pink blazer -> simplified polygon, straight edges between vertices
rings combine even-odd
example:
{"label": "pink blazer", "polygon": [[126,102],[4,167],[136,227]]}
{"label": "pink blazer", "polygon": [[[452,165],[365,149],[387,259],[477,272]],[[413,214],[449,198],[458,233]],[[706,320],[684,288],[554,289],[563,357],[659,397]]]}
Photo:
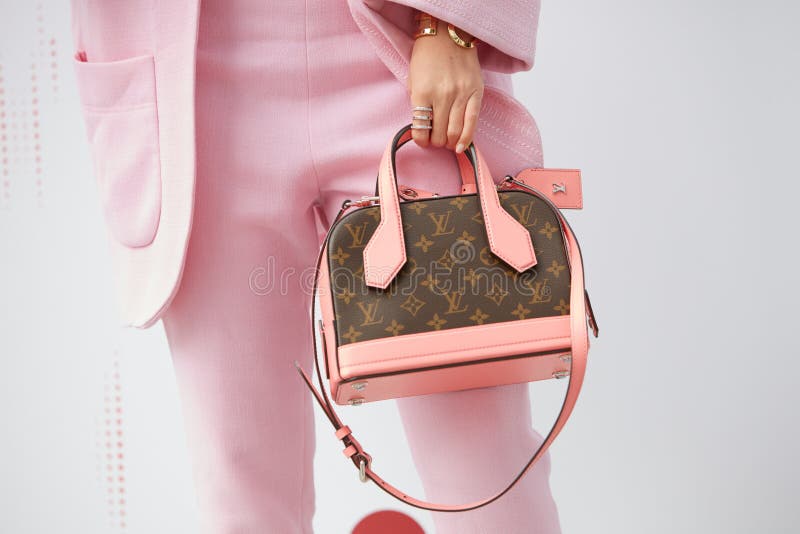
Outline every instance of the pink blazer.
{"label": "pink blazer", "polygon": [[[71,0],[71,20],[74,50],[72,62],[108,233],[114,274],[115,300],[122,325],[144,328],[154,325],[171,301],[180,282],[192,220],[195,174],[194,98],[195,58],[200,0],[143,1]],[[405,87],[412,46],[410,8],[419,8],[468,31],[482,41],[479,56],[486,86],[475,144],[482,148],[481,139],[491,138],[498,151],[484,157],[503,162],[509,173],[542,164],[539,133],[532,115],[512,96],[511,73],[532,69],[540,0],[347,0],[351,15],[388,69]]]}

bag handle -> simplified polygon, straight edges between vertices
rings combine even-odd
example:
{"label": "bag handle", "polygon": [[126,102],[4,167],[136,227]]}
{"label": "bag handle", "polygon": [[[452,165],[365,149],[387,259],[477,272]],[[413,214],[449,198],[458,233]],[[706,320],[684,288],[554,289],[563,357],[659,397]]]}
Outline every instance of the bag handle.
{"label": "bag handle", "polygon": [[[459,173],[462,183],[461,194],[476,193],[476,169],[473,162],[472,153],[467,150],[460,153],[454,153],[459,169]],[[393,165],[395,162],[395,154],[397,150],[407,143],[412,140],[411,134],[403,135],[403,129],[400,134],[395,136],[395,142],[392,153]],[[376,198],[379,194],[379,178],[376,178],[375,193]]]}
{"label": "bag handle", "polygon": [[[365,483],[369,478],[390,495],[402,502],[421,509],[444,512],[457,512],[475,509],[491,503],[506,493],[540,460],[566,423],[578,398],[584,376],[589,345],[587,318],[596,338],[599,332],[586,289],[580,247],[567,221],[551,201],[529,186],[510,178],[506,182],[533,191],[552,207],[557,216],[568,250],[567,258],[571,276],[570,301],[571,355],[568,387],[557,418],[540,447],[536,450],[522,469],[506,487],[492,496],[482,500],[460,505],[432,503],[412,497],[383,479],[371,469],[372,458],[357,441],[349,426],[344,424],[338,416],[326,393],[319,362],[317,348],[317,337],[312,314],[312,335],[314,346],[314,360],[316,371],[322,394],[318,391],[307,374],[295,359],[295,366],[334,428],[336,438],[342,441],[345,447],[342,453],[350,459],[359,471],[360,480]],[[312,311],[316,294],[321,263],[330,235],[329,231],[320,249],[317,260],[312,298]],[[345,210],[343,205],[331,226],[341,217]]]}
{"label": "bag handle", "polygon": [[[369,286],[384,289],[389,285],[406,261],[406,255],[399,201],[398,184],[396,178],[395,155],[398,143],[411,138],[411,123],[398,132],[388,144],[384,152],[379,169],[378,182],[378,191],[381,218],[377,228],[363,250],[365,283]],[[501,206],[495,185],[490,172],[477,148],[472,141],[467,149],[473,172],[490,249],[497,256],[519,272],[536,265],[537,261],[529,232]]]}

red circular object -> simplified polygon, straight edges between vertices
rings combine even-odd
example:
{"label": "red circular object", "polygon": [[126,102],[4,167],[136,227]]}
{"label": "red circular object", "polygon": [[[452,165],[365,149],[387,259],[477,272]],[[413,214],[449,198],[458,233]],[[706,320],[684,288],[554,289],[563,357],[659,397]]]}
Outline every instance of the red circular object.
{"label": "red circular object", "polygon": [[382,510],[370,514],[362,519],[353,529],[352,534],[426,534],[421,526],[411,517],[401,512],[389,510]]}

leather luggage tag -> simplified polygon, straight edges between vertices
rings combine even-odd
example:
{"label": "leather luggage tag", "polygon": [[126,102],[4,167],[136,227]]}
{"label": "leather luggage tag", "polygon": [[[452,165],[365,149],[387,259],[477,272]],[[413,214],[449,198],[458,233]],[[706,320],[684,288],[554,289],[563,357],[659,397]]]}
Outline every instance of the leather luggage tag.
{"label": "leather luggage tag", "polygon": [[582,200],[581,178],[580,169],[525,168],[514,177],[520,181],[544,194],[560,209],[582,209],[583,205]]}

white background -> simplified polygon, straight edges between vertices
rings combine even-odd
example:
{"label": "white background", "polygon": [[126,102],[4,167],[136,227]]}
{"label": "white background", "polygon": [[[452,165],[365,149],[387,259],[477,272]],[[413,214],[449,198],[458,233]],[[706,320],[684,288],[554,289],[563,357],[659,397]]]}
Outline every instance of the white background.
{"label": "white background", "polygon": [[[797,221],[800,72],[799,4],[787,1],[543,1],[535,68],[514,76],[516,96],[533,112],[543,133],[546,166],[583,168],[585,211],[567,213],[582,243],[589,287],[601,327],[601,337],[593,342],[584,389],[571,421],[554,445],[552,484],[565,533],[796,533],[798,513],[798,359]],[[0,182],[0,418],[0,533],[193,533],[195,511],[176,392],[161,324],[146,331],[116,327],[104,231],[69,59],[71,48],[67,2],[1,2],[0,7],[0,72],[5,125]],[[401,505],[370,484],[360,484],[318,410],[316,530],[324,534],[345,532],[372,509],[391,508],[408,512],[432,532],[429,515]],[[421,495],[392,404],[384,403],[348,415],[375,457],[384,459],[383,476]],[[540,432],[561,390],[534,385],[534,406]],[[125,473],[124,481],[106,479],[108,467]]]}

